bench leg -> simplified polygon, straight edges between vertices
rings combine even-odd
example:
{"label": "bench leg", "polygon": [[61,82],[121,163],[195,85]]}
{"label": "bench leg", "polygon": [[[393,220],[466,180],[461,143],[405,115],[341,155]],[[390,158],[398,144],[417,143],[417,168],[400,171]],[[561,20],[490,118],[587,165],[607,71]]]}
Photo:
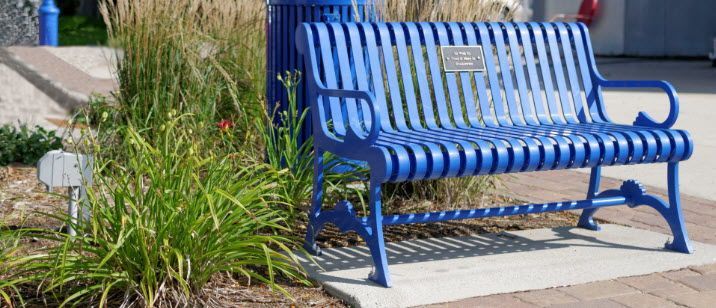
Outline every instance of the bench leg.
{"label": "bench leg", "polygon": [[[672,162],[668,164],[668,203],[656,196],[647,194],[643,186],[636,181],[632,180],[625,181],[620,189],[616,190],[610,190],[597,194],[599,187],[600,171],[599,167],[595,167],[592,171],[589,190],[587,198],[610,196],[625,196],[630,207],[645,205],[652,207],[666,220],[672,232],[674,238],[672,242],[666,244],[667,249],[690,254],[693,250],[689,240],[681,207],[679,187],[679,166],[678,162]],[[578,226],[593,230],[598,230],[599,226],[593,221],[593,216],[599,208],[593,208],[589,209],[585,209],[580,217]]]}
{"label": "bench leg", "polygon": [[371,212],[368,221],[371,232],[370,237],[366,238],[367,243],[370,250],[374,266],[373,270],[369,276],[369,280],[373,281],[385,287],[391,287],[391,281],[388,267],[387,256],[385,250],[385,245],[383,233],[381,197],[381,183],[376,180],[372,180],[376,177],[371,177],[370,186],[370,194],[369,198]]}
{"label": "bench leg", "polygon": [[673,242],[665,244],[667,249],[679,252],[688,253],[693,252],[688,236],[681,207],[679,185],[679,162],[668,163],[668,191],[669,203],[668,208],[661,210],[657,209],[664,217],[667,221],[674,237]]}
{"label": "bench leg", "polygon": [[[598,208],[592,208],[583,210],[578,222],[579,227],[587,229],[596,231],[600,230],[600,226],[593,220],[593,217],[596,212]],[[587,194],[587,199],[593,199],[597,194],[599,190],[601,178],[601,166],[596,166],[598,167],[593,167],[591,172],[589,186]]]}
{"label": "bench leg", "polygon": [[324,164],[324,151],[320,150],[317,147],[314,152],[314,168],[313,189],[311,202],[311,206],[309,212],[309,220],[306,232],[305,241],[303,246],[306,251],[314,255],[319,256],[321,253],[320,247],[315,243],[315,239],[321,228],[317,219],[320,216],[323,199]]}

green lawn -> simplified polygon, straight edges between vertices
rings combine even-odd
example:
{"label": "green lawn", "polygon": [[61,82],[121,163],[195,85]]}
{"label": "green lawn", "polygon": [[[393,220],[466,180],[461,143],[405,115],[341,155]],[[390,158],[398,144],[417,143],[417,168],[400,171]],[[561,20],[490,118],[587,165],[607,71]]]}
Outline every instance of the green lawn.
{"label": "green lawn", "polygon": [[59,43],[61,46],[94,45],[106,45],[107,41],[107,34],[106,27],[102,20],[94,19],[83,16],[61,16],[59,23]]}

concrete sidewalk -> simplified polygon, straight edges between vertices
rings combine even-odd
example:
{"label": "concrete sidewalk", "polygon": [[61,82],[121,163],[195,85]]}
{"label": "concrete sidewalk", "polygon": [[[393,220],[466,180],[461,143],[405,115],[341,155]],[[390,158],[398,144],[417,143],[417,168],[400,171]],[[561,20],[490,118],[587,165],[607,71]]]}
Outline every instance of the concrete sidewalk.
{"label": "concrete sidewalk", "polygon": [[[304,264],[311,278],[320,281],[329,293],[347,301],[353,307],[403,307],[436,303],[475,296],[559,287],[673,270],[716,262],[716,245],[693,243],[696,252],[690,255],[668,251],[662,247],[669,236],[658,233],[616,225],[602,225],[602,231],[596,232],[579,228],[567,227],[506,232],[456,238],[450,237],[386,243],[393,284],[393,288],[384,288],[366,280],[372,264],[368,249],[364,246],[325,249],[322,256],[315,259],[322,269],[305,259]],[[469,303],[461,299],[455,307],[469,307]]]}
{"label": "concrete sidewalk", "polygon": [[63,122],[69,119],[76,109],[87,104],[91,95],[96,94],[107,96],[118,87],[114,75],[115,50],[101,47],[9,47],[0,49],[0,124],[22,122],[31,125],[39,125],[54,129],[61,127]]}

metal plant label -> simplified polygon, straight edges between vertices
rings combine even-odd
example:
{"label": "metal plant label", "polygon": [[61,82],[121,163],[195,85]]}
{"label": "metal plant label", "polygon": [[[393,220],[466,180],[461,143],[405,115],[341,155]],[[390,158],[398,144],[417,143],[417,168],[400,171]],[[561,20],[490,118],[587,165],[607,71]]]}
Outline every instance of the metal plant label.
{"label": "metal plant label", "polygon": [[481,46],[441,46],[444,71],[449,72],[472,71],[484,71],[485,67],[483,51]]}

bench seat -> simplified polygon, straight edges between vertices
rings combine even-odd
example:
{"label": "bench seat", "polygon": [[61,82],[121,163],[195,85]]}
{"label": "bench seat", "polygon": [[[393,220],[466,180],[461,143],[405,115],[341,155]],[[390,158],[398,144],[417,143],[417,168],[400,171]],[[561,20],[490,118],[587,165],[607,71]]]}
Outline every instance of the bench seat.
{"label": "bench seat", "polygon": [[628,126],[616,124],[590,124],[498,128],[492,129],[478,128],[430,129],[417,131],[385,132],[379,136],[374,147],[378,159],[386,162],[386,178],[391,182],[464,176],[593,167],[664,162],[676,162],[688,159],[692,152],[693,142],[687,131]]}
{"label": "bench seat", "polygon": [[[679,103],[675,89],[666,81],[606,80],[597,70],[587,28],[581,23],[492,22],[456,23],[411,22],[389,23],[303,23],[297,30],[297,48],[303,55],[315,150],[313,194],[304,248],[311,253],[320,254],[316,236],[326,224],[336,225],[342,232],[356,232],[367,242],[375,266],[369,278],[382,286],[391,286],[382,228],[386,225],[405,224],[570,210],[583,210],[577,225],[598,231],[593,215],[600,208],[619,205],[650,206],[664,217],[674,236],[665,248],[686,253],[692,252],[681,211],[678,176],[678,163],[692,156],[694,143],[687,131],[672,129],[678,117]],[[566,169],[591,168],[591,175],[585,199],[541,204],[530,204],[491,208],[382,216],[381,185],[390,182]],[[324,155],[327,151],[342,158],[364,162],[370,170],[369,215],[360,218],[349,201],[343,200],[330,209],[323,209]],[[644,88],[662,91],[668,96],[669,114],[659,122],[644,112],[638,112],[632,125],[617,123],[609,117],[602,91],[606,88]],[[619,188],[600,190],[601,168],[607,166],[644,164],[667,163],[668,201],[650,194],[635,180],[624,181]]]}

